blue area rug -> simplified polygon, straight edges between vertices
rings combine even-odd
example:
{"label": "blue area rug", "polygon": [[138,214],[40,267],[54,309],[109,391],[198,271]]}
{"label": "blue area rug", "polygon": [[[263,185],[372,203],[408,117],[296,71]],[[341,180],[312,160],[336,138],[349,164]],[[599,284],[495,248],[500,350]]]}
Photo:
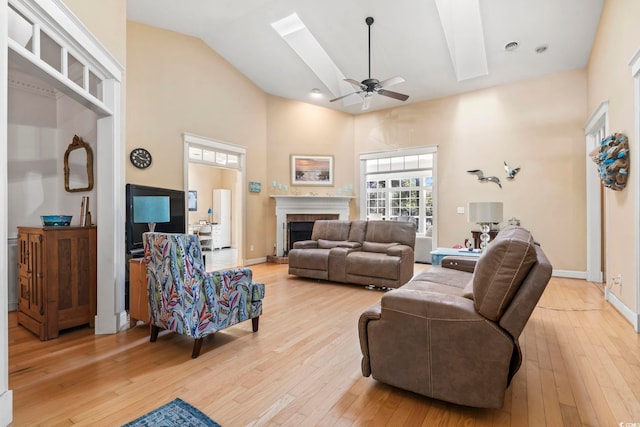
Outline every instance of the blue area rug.
{"label": "blue area rug", "polygon": [[169,427],[178,426],[201,427],[221,427],[220,425],[191,405],[178,398],[154,410],[131,422],[124,425],[123,427]]}

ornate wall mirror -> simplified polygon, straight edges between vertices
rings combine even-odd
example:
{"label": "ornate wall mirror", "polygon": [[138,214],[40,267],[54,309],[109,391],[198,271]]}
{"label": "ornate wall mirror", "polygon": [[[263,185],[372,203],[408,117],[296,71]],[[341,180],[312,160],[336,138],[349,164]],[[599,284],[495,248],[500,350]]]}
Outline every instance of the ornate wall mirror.
{"label": "ornate wall mirror", "polygon": [[72,142],[67,148],[64,159],[65,190],[68,192],[74,192],[91,191],[94,185],[93,172],[93,159],[91,147],[79,137],[75,135]]}

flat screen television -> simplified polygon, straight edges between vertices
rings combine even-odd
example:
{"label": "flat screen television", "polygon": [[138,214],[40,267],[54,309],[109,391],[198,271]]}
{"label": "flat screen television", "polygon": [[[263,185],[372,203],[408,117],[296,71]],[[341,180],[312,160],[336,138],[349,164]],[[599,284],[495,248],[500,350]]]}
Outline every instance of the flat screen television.
{"label": "flat screen television", "polygon": [[133,198],[137,196],[169,196],[170,200],[170,222],[166,223],[157,223],[154,230],[158,232],[181,233],[186,233],[186,227],[185,215],[186,207],[186,199],[184,191],[175,190],[131,184],[126,184],[126,228],[125,226],[127,252],[135,257],[142,256],[144,250],[143,245],[142,234],[148,230],[148,224],[144,223],[133,223],[134,209]]}

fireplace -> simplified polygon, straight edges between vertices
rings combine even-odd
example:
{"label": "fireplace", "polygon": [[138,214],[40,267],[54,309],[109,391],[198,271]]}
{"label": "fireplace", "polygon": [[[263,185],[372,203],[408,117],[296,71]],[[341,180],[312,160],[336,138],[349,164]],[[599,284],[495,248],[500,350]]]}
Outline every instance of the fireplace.
{"label": "fireplace", "polygon": [[276,256],[285,256],[291,245],[289,235],[290,228],[289,224],[296,222],[313,222],[320,219],[336,219],[349,220],[349,202],[354,197],[348,196],[316,196],[272,195],[276,202]]}
{"label": "fireplace", "polygon": [[285,257],[293,247],[293,244],[298,241],[310,240],[312,235],[313,227],[316,220],[330,220],[339,219],[339,214],[286,214],[287,222],[287,240],[285,246]]}
{"label": "fireplace", "polygon": [[295,242],[307,240],[311,239],[314,221],[302,221],[298,222],[288,222],[288,238],[286,254],[292,249]]}

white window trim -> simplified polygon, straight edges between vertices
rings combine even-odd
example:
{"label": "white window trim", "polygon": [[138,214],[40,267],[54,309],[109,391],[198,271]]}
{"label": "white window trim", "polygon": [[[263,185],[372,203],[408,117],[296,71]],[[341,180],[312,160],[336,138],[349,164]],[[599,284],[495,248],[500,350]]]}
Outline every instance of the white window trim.
{"label": "white window trim", "polygon": [[[359,181],[360,193],[360,219],[366,219],[366,196],[367,192],[366,183],[366,176],[374,173],[367,173],[366,168],[366,161],[368,160],[392,157],[407,156],[425,154],[432,154],[433,158],[432,176],[433,180],[432,185],[433,210],[432,229],[432,247],[437,248],[438,210],[438,190],[437,179],[438,163],[437,161],[438,145],[429,145],[431,146],[414,147],[380,152],[364,153],[360,155],[360,177]],[[379,173],[391,174],[402,171],[387,171]],[[410,170],[405,171],[410,173]]]}

